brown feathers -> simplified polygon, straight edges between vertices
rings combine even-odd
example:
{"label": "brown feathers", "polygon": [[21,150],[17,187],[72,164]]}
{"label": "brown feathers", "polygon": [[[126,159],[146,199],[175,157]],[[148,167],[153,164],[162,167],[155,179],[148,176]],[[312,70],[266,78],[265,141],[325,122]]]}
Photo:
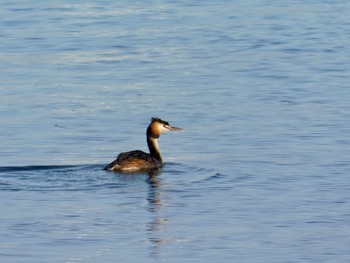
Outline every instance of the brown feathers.
{"label": "brown feathers", "polygon": [[116,160],[105,167],[105,170],[107,170],[119,172],[135,172],[144,170],[160,168],[162,165],[161,161],[158,160],[153,157],[149,154],[139,150],[135,150],[135,151],[126,152],[119,154],[119,155]]}

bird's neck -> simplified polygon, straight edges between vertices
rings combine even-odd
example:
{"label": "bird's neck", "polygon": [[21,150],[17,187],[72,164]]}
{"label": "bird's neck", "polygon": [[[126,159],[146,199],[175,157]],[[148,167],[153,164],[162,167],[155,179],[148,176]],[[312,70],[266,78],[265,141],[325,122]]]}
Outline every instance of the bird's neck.
{"label": "bird's neck", "polygon": [[152,137],[148,136],[147,137],[147,142],[150,153],[150,155],[158,160],[162,163],[163,162],[160,151],[157,138]]}

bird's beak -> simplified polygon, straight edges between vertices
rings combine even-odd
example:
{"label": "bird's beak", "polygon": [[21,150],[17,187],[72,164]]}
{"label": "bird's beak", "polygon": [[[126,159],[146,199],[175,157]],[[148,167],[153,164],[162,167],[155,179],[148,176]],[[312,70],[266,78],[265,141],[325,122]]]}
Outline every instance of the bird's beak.
{"label": "bird's beak", "polygon": [[170,126],[169,125],[169,130],[172,131],[180,131],[184,130],[184,129],[176,127]]}

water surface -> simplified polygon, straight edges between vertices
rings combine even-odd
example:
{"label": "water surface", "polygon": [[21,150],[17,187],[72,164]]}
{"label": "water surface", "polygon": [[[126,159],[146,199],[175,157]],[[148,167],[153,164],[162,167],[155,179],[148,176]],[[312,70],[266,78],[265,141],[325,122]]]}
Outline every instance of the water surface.
{"label": "water surface", "polygon": [[[5,262],[234,262],[346,262],[350,260],[349,201],[350,112],[349,99],[349,3],[345,1],[233,1],[206,2],[186,1],[149,1],[138,3],[123,1],[61,1],[38,3],[17,0],[4,2],[0,14],[0,123],[0,197],[1,201],[0,232],[0,259]],[[122,151],[138,149],[146,151],[145,130],[152,116],[164,118],[173,125],[185,128],[185,132],[166,134],[159,141],[166,164],[157,175],[118,175],[104,171],[103,167]]]}

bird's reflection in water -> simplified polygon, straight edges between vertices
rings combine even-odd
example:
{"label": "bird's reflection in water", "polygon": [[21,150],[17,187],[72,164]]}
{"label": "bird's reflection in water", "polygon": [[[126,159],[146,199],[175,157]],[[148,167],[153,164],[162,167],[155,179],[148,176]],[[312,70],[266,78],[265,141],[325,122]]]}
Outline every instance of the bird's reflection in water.
{"label": "bird's reflection in water", "polygon": [[161,181],[158,176],[160,170],[158,169],[149,174],[147,181],[149,185],[148,198],[147,196],[148,204],[148,210],[152,215],[152,220],[146,225],[149,237],[149,240],[151,244],[150,249],[150,253],[151,257],[157,258],[161,258],[161,251],[162,245],[169,242],[169,238],[165,238],[163,237],[165,226],[168,222],[168,219],[161,216],[162,199],[161,194],[161,190],[162,186]]}
{"label": "bird's reflection in water", "polygon": [[161,185],[160,180],[158,177],[160,170],[158,169],[156,170],[151,170],[153,171],[148,174],[149,175],[147,181],[149,185],[148,198],[147,196],[148,204],[148,210],[151,212],[157,212],[160,208],[162,204],[161,200],[160,191]]}

